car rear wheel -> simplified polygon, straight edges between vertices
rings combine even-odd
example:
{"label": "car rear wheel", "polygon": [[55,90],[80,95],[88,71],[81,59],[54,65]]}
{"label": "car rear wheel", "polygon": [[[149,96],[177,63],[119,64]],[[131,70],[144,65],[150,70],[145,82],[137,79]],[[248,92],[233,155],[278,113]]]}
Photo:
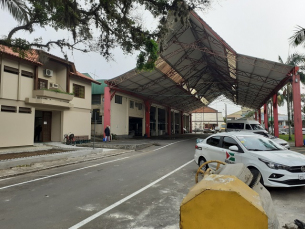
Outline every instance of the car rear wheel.
{"label": "car rear wheel", "polygon": [[251,172],[253,176],[252,182],[251,182],[249,186],[252,187],[259,182],[263,185],[264,185],[263,178],[259,170],[255,168],[249,168],[249,169]]}
{"label": "car rear wheel", "polygon": [[[199,167],[204,163],[206,162],[205,158],[201,157],[200,157],[198,165],[199,165]],[[202,170],[205,171],[210,167],[207,165],[206,165],[202,167]]]}

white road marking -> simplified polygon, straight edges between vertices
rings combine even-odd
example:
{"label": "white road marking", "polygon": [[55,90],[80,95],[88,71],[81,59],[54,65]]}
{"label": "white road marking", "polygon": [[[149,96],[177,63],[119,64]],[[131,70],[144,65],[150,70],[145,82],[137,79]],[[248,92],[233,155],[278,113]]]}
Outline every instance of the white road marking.
{"label": "white road marking", "polygon": [[93,220],[109,211],[123,203],[135,196],[139,194],[152,186],[166,178],[184,167],[193,162],[193,160],[191,160],[173,171],[165,175],[151,183],[142,188],[126,197],[120,200],[104,209],[87,218],[73,226],[68,229],[77,229],[92,221]]}
{"label": "white road marking", "polygon": [[151,151],[147,151],[149,152],[153,152],[164,148],[169,146],[180,142],[190,140],[188,139],[184,140],[182,140],[174,142],[164,146]]}
{"label": "white road marking", "polygon": [[19,186],[24,184],[31,183],[33,182],[42,180],[57,176],[74,172],[89,168],[95,167],[101,165],[110,163],[122,160],[129,158],[130,157],[125,157],[123,158],[122,158],[110,161],[97,164],[81,168],[64,172],[52,175],[50,175],[45,177],[39,178],[32,180],[19,183],[18,183],[11,185],[3,187],[0,188],[0,190],[6,189],[12,187]]}

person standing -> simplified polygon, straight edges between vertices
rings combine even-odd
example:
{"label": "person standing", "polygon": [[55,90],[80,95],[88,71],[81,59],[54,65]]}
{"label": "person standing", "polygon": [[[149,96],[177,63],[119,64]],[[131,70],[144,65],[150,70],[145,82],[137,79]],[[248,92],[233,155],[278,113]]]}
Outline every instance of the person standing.
{"label": "person standing", "polygon": [[107,141],[111,141],[110,136],[110,127],[108,124],[104,131],[105,132],[106,140]]}

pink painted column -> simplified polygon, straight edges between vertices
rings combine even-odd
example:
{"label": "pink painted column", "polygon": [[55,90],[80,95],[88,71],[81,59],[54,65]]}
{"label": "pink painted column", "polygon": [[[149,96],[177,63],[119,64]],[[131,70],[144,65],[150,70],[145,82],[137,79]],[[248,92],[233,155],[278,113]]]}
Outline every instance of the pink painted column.
{"label": "pink painted column", "polygon": [[274,119],[273,117],[274,123],[274,135],[277,137],[279,137],[279,133],[278,118],[278,109],[277,94],[276,94],[274,95],[273,96],[273,111]]}
{"label": "pink painted column", "polygon": [[184,129],[183,131],[184,124],[183,115],[183,111],[181,111],[180,114],[180,121],[181,119],[180,125],[181,123],[180,129],[180,133],[183,134],[184,134]]}
{"label": "pink painted column", "polygon": [[262,123],[261,118],[261,108],[259,108],[258,112],[259,120],[260,125]]}
{"label": "pink painted column", "polygon": [[145,101],[145,131],[147,138],[150,138],[150,111],[151,105],[150,101]]}
{"label": "pink painted column", "polygon": [[269,131],[268,126],[268,119],[267,108],[267,104],[264,104],[264,116],[265,128],[268,132]]}
{"label": "pink painted column", "polygon": [[294,116],[294,123],[295,141],[295,145],[296,147],[300,147],[303,146],[302,124],[301,105],[300,83],[300,76],[296,74],[297,70],[296,68],[295,70],[292,79],[293,100]]}
{"label": "pink painted column", "polygon": [[257,122],[257,111],[255,111],[255,119]]}
{"label": "pink painted column", "polygon": [[104,90],[104,130],[108,124],[109,125],[111,130],[110,122],[111,124],[111,96],[110,89],[109,87],[105,87]]}
{"label": "pink painted column", "polygon": [[189,117],[190,125],[190,129],[189,130],[191,134],[192,132],[192,113],[190,113],[189,115],[190,119]]}
{"label": "pink painted column", "polygon": [[167,109],[167,129],[168,135],[171,135],[171,109],[169,106]]}

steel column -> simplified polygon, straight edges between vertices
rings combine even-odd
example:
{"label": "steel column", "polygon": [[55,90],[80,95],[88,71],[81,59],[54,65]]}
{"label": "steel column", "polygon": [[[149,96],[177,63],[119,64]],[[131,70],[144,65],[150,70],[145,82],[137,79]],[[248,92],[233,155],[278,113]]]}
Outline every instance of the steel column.
{"label": "steel column", "polygon": [[277,94],[273,95],[273,113],[274,119],[273,117],[274,123],[274,136],[279,137],[279,132],[278,117],[278,107]]}
{"label": "steel column", "polygon": [[255,111],[255,119],[257,122],[257,111]]}
{"label": "steel column", "polygon": [[167,131],[168,135],[171,135],[171,109],[169,106],[167,109]]}
{"label": "steel column", "polygon": [[264,104],[264,118],[265,128],[269,133],[268,124],[268,117],[267,108],[267,104]]}
{"label": "steel column", "polygon": [[296,147],[300,147],[303,146],[302,124],[301,105],[300,83],[300,77],[301,76],[297,75],[297,70],[295,69],[292,79],[292,81],[293,99],[294,119],[294,127],[295,141],[295,145]]}
{"label": "steel column", "polygon": [[150,111],[151,105],[150,101],[145,101],[145,133],[147,138],[150,138]]}
{"label": "steel column", "polygon": [[110,127],[111,119],[111,98],[110,87],[105,87],[104,90],[104,129],[109,125]]}
{"label": "steel column", "polygon": [[262,124],[261,117],[261,108],[259,108],[258,113],[259,119],[259,123]]}
{"label": "steel column", "polygon": [[184,132],[183,128],[184,124],[183,115],[183,111],[181,111],[180,114],[180,121],[181,119],[180,125],[181,123],[180,130],[181,134],[185,133]]}
{"label": "steel column", "polygon": [[189,119],[190,123],[189,126],[190,124],[189,130],[191,134],[192,132],[192,113],[189,114]]}

